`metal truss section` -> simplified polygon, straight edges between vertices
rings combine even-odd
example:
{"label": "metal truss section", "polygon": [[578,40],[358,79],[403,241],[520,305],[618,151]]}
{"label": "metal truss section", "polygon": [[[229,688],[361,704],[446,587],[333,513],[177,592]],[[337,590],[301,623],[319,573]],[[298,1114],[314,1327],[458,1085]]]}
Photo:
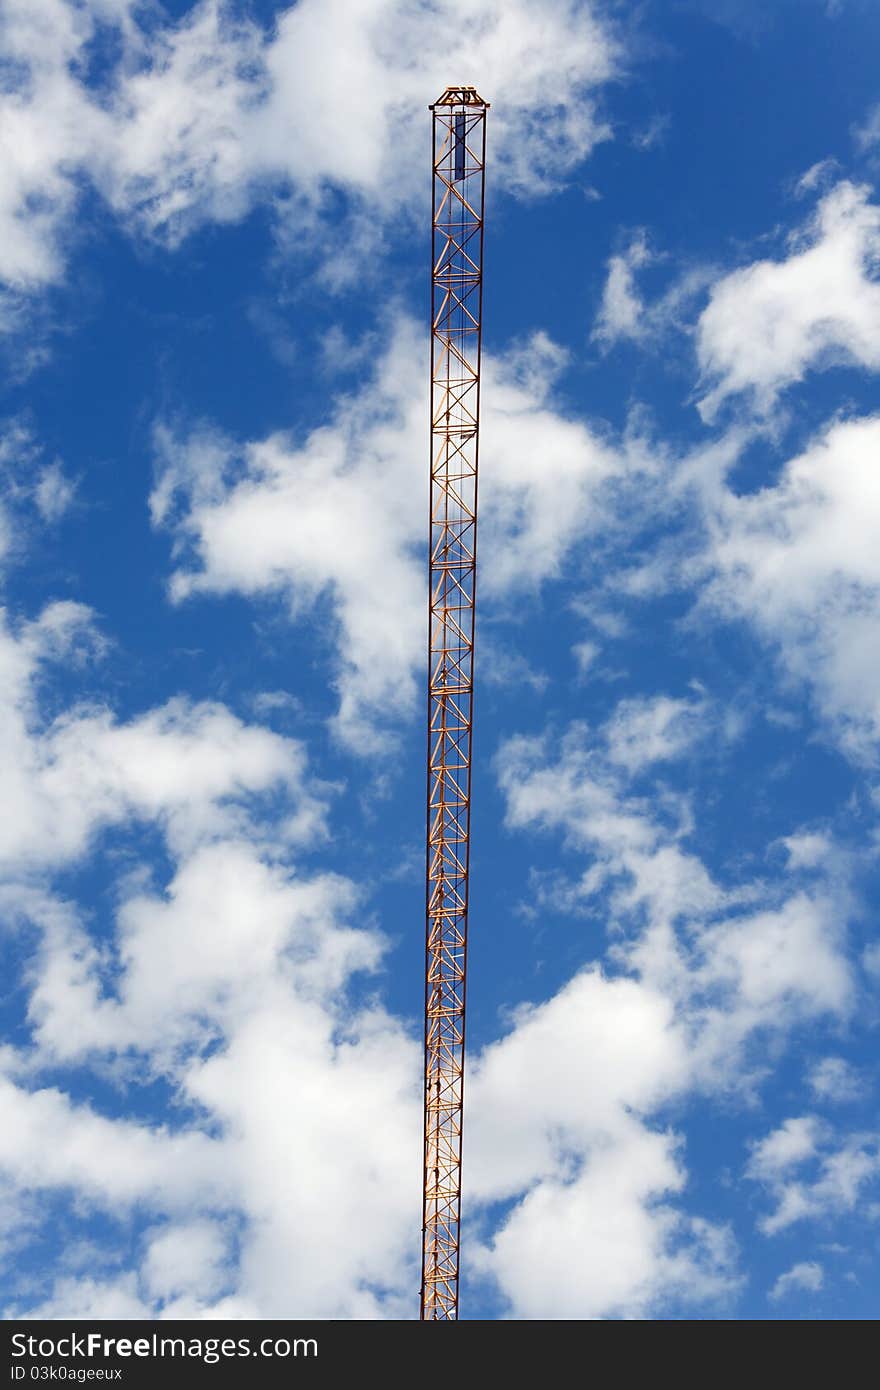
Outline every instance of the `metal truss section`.
{"label": "metal truss section", "polygon": [[458,1318],[462,1124],[464,1070],[477,508],[486,103],[472,87],[449,87],[433,106],[432,353],[429,614],[425,1072],[425,1126],[421,1319],[452,1320]]}

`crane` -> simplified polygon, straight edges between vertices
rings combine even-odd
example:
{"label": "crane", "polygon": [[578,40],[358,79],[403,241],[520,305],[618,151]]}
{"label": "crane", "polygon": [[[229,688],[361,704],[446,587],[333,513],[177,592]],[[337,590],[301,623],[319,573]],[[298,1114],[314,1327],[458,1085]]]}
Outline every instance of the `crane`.
{"label": "crane", "polygon": [[431,107],[433,132],[431,445],[428,671],[428,730],[423,1234],[420,1319],[453,1320],[458,1318],[463,1090],[464,1077],[477,509],[486,115],[489,106],[472,86],[449,86]]}

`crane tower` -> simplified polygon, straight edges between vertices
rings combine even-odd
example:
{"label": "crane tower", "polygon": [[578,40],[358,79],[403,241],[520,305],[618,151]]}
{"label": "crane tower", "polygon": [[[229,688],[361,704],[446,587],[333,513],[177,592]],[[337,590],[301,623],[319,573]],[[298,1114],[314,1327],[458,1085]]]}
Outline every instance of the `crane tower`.
{"label": "crane tower", "polygon": [[464,1068],[476,556],[486,104],[473,86],[448,87],[433,107],[432,322],[430,543],[429,556],[428,735],[423,1243],[420,1319],[453,1321],[458,1317],[462,1120]]}

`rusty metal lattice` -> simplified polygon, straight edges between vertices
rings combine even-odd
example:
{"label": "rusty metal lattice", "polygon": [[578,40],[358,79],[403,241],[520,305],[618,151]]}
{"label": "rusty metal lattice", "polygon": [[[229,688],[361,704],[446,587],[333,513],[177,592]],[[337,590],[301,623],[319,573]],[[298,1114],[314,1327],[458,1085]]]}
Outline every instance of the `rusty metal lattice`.
{"label": "rusty metal lattice", "polygon": [[486,104],[472,87],[449,87],[433,106],[432,354],[431,425],[431,511],[430,515],[425,1047],[425,1126],[421,1319],[452,1320],[458,1317],[462,1120],[464,1070],[476,552]]}

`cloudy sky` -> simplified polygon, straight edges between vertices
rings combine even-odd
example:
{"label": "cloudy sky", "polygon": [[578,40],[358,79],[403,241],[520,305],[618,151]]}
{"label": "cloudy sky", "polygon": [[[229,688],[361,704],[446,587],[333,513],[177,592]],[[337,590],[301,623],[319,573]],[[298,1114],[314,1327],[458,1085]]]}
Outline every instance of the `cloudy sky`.
{"label": "cloudy sky", "polygon": [[880,12],[872,0],[2,0],[0,7],[0,485],[3,1044],[0,1048],[0,1232],[5,1316],[405,1318],[417,1314],[420,1217],[429,104],[448,82],[473,82],[490,102],[480,582],[462,1314],[471,1318],[865,1318],[876,1314],[880,1269],[880,1121],[877,1082],[880,872],[880,198]]}

